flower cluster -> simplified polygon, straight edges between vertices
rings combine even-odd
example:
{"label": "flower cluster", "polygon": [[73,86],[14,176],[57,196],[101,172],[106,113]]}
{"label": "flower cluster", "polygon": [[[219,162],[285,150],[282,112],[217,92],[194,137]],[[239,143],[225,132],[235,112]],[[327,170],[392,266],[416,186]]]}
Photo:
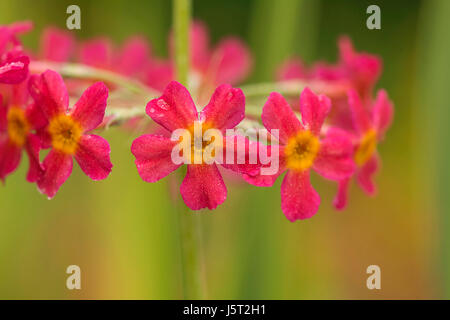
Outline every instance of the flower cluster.
{"label": "flower cluster", "polygon": [[[381,60],[373,55],[357,52],[348,38],[339,39],[340,59],[335,65],[320,62],[309,68],[296,57],[280,65],[273,88],[298,86],[294,95],[277,90],[260,94],[259,98],[248,94],[244,88],[235,88],[251,71],[252,61],[249,49],[239,39],[231,37],[221,40],[214,48],[210,45],[207,29],[200,21],[194,21],[190,31],[190,55],[189,90],[175,80],[173,36],[169,35],[169,58],[161,58],[154,55],[148,42],[141,36],[130,37],[121,48],[116,48],[108,38],[98,38],[79,43],[68,31],[49,28],[42,33],[40,52],[26,55],[18,36],[31,29],[31,23],[19,23],[0,27],[0,177],[2,181],[17,168],[24,150],[29,158],[28,181],[36,184],[41,192],[52,198],[71,174],[74,158],[86,175],[95,181],[107,178],[112,169],[109,143],[91,131],[137,118],[141,121],[148,115],[159,128],[141,136],[133,141],[131,148],[139,175],[146,182],[157,182],[184,165],[174,161],[174,152],[181,141],[188,148],[181,152],[182,159],[200,158],[199,162],[186,162],[186,173],[180,187],[181,198],[191,210],[214,209],[226,200],[227,194],[223,173],[232,171],[250,185],[269,187],[286,171],[281,187],[281,210],[290,221],[312,217],[319,209],[320,197],[309,181],[312,170],[325,179],[335,181],[338,189],[334,204],[337,209],[346,207],[349,182],[354,176],[363,190],[370,194],[376,192],[373,177],[381,161],[376,149],[392,122],[394,108],[385,90],[381,90],[374,96],[373,91],[382,69]],[[265,143],[239,132],[228,134],[231,129],[255,128],[264,128],[269,140]],[[223,136],[213,138],[195,135],[197,125],[204,131],[215,130]],[[271,155],[277,162],[276,171],[269,174],[264,170],[271,166],[260,154]],[[143,112],[127,112],[126,101],[133,101]],[[141,89],[138,94],[124,92],[124,83]],[[201,155],[210,150],[215,156],[214,161],[206,161]],[[108,105],[109,117],[105,117],[108,92],[112,92]],[[175,134],[182,128],[189,136],[180,137]],[[260,110],[258,114],[246,112],[246,104],[253,110]],[[70,109],[69,100],[77,101]]]}
{"label": "flower cluster", "polygon": [[[25,62],[19,70],[17,60],[6,60],[10,70],[4,74],[6,84],[1,87],[2,96],[0,107],[0,177],[2,181],[18,167],[23,149],[28,155],[30,164],[27,178],[28,182],[36,183],[39,191],[51,198],[56,194],[61,185],[65,182],[72,172],[73,158],[77,160],[84,173],[94,180],[105,179],[111,171],[112,165],[109,158],[110,150],[108,142],[100,137],[88,133],[101,125],[105,113],[108,90],[106,86],[100,82],[95,83],[86,90],[72,108],[69,108],[69,94],[62,78],[58,73],[48,70],[39,75],[30,75],[28,67],[29,57],[17,54],[20,43],[16,36],[18,32],[24,29],[23,24],[19,24],[20,28],[15,25],[1,28],[0,35],[5,37],[5,49],[10,43],[14,44],[11,51],[6,52],[6,57],[17,55]],[[41,150],[50,149],[42,162],[40,158]]]}

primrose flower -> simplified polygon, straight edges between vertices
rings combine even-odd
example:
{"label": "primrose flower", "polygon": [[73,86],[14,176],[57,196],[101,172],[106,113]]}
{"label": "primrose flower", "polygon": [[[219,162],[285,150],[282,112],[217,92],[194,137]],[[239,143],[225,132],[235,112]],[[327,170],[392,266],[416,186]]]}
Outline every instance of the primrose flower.
{"label": "primrose flower", "polygon": [[[223,136],[223,140],[208,140],[203,136],[199,137],[195,134],[196,126],[200,126],[204,133],[208,129],[215,129],[222,133],[240,123],[245,114],[245,98],[242,91],[223,84],[217,88],[212,96],[210,101],[201,112],[197,111],[196,107],[187,89],[177,82],[172,80],[165,89],[161,97],[150,101],[147,105],[146,112],[153,120],[165,129],[172,133],[179,129],[184,129],[191,134],[187,142],[191,153],[181,155],[192,160],[198,154],[202,155],[205,149],[214,145],[223,151],[228,147],[227,139],[235,139],[239,136]],[[215,161],[209,164],[202,156],[198,163],[187,162],[187,172],[180,187],[180,193],[187,206],[193,210],[198,210],[204,208],[213,209],[225,201],[227,194],[227,189]],[[145,182],[155,182],[163,178],[184,164],[182,163],[175,163],[172,157],[174,148],[179,142],[163,135],[147,134],[134,140],[131,150],[136,159],[135,161],[139,175]],[[260,171],[258,165],[245,164],[226,164],[221,161],[222,166],[237,172],[252,175]],[[234,156],[237,148],[235,143],[235,148],[232,152]],[[249,148],[247,143],[244,148]]]}
{"label": "primrose flower", "polygon": [[[190,75],[190,81],[197,100],[201,103],[206,103],[208,99],[216,87],[224,83],[236,85],[247,77],[251,69],[252,61],[249,50],[245,44],[237,38],[233,37],[228,37],[223,39],[213,48],[210,47],[208,31],[205,25],[199,21],[195,21],[191,24],[190,31],[190,55],[192,71]],[[173,57],[168,61],[158,60],[150,61],[147,71],[146,83],[151,87],[161,91],[167,85],[169,81],[174,79]],[[169,43],[170,45],[169,50],[172,56],[174,51],[172,35],[170,35]]]}
{"label": "primrose flower", "polygon": [[[358,94],[355,90],[351,90],[348,94],[349,105],[351,110],[355,133],[354,136],[355,145],[354,158],[357,168],[355,173],[357,182],[360,186],[367,194],[372,195],[377,191],[373,182],[373,176],[377,171],[380,165],[380,160],[377,151],[377,145],[383,138],[393,119],[393,106],[385,90],[378,91],[376,99],[371,108],[366,108],[363,104]],[[339,181],[338,192],[333,204],[338,209],[342,209],[346,206],[349,181],[350,177]]]}
{"label": "primrose flower", "polygon": [[356,52],[349,37],[343,36],[338,40],[339,54],[339,61],[335,66],[324,62],[318,62],[310,68],[305,67],[302,61],[298,58],[293,58],[283,63],[281,67],[277,70],[277,76],[278,80],[318,80],[336,82],[348,82],[354,88],[355,88],[364,100],[371,97],[372,90],[381,73],[382,65],[380,58],[374,55],[363,52]]}
{"label": "primrose flower", "polygon": [[77,160],[83,172],[93,180],[103,180],[111,173],[112,165],[110,159],[110,147],[107,141],[96,135],[88,134],[102,123],[105,112],[108,90],[103,83],[98,82],[89,87],[82,95],[72,109],[68,110],[69,98],[66,87],[60,75],[54,71],[48,70],[42,74],[31,76],[29,83],[29,90],[37,105],[42,111],[48,122],[46,129],[50,142],[51,150],[44,160],[43,164],[44,174],[38,179],[37,183],[39,190],[50,198],[54,196],[72,172],[73,158]]}
{"label": "primrose flower", "polygon": [[43,170],[39,160],[39,153],[41,146],[41,141],[38,135],[32,132],[46,124],[45,119],[40,111],[34,104],[29,104],[26,108],[20,99],[17,91],[23,88],[14,88],[13,99],[7,104],[2,104],[2,100],[0,95],[0,180],[4,181],[7,175],[15,171],[19,164],[22,156],[22,150],[28,154],[29,162],[29,169],[27,175],[27,181],[35,183],[42,174]]}
{"label": "primrose flower", "polygon": [[61,29],[53,27],[47,27],[43,32],[40,41],[40,57],[45,60],[59,62],[65,62],[69,61],[73,52],[75,48],[76,42],[74,37],[71,33],[66,30]]}
{"label": "primrose flower", "polygon": [[273,92],[264,106],[262,116],[262,123],[268,131],[279,130],[279,137],[280,167],[279,172],[270,178],[259,176],[252,177],[244,174],[245,181],[258,186],[271,186],[279,175],[287,171],[281,186],[281,208],[287,219],[293,222],[299,219],[306,219],[312,217],[318,210],[320,203],[320,197],[310,183],[310,170],[312,169],[327,179],[339,181],[351,176],[356,168],[352,158],[353,148],[350,136],[343,130],[336,128],[327,129],[322,139],[321,131],[324,120],[329,112],[331,105],[330,99],[323,95],[316,96],[309,88],[305,88],[300,96],[300,111],[302,122],[297,118],[293,110],[279,93]]}
{"label": "primrose flower", "polygon": [[[345,92],[353,87],[359,94],[365,103],[369,103],[372,98],[372,92],[375,84],[380,76],[382,68],[382,63],[380,58],[374,55],[363,52],[356,52],[350,39],[345,36],[341,36],[338,42],[339,52],[339,59],[338,63],[333,65],[325,62],[319,62],[315,64],[310,68],[306,67],[299,58],[293,58],[283,63],[277,71],[277,79],[281,81],[292,80],[321,81],[332,87],[342,87],[347,88],[339,92]],[[328,118],[329,123],[337,126],[346,128],[352,125],[352,121],[348,109],[347,98],[344,93],[336,96],[331,96],[333,107]]]}
{"label": "primrose flower", "polygon": [[32,28],[32,24],[28,22],[20,22],[7,26],[0,26],[0,83],[9,84],[16,84],[25,80],[28,74],[29,57],[23,53],[21,44],[16,35],[26,32]]}
{"label": "primrose flower", "polygon": [[127,76],[135,76],[141,73],[144,66],[148,63],[151,50],[146,40],[139,36],[130,37],[119,50],[115,49],[110,41],[105,38],[101,38],[93,39],[81,44],[80,53],[80,62],[89,66],[114,71]]}

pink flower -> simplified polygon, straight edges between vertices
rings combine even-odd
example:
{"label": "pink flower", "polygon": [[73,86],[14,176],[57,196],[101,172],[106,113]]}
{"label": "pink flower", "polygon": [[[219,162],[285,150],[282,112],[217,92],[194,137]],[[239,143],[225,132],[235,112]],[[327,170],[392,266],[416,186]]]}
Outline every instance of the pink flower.
{"label": "pink flower", "polygon": [[98,68],[105,69],[117,72],[127,76],[134,76],[140,74],[149,61],[150,53],[150,48],[145,39],[139,36],[135,36],[130,38],[129,38],[120,50],[115,49],[109,40],[105,38],[99,38],[90,40],[82,44],[80,50],[80,62],[84,64]]}
{"label": "pink flower", "polygon": [[[387,93],[383,90],[378,91],[377,97],[371,108],[366,108],[362,103],[356,90],[351,90],[348,95],[349,105],[351,110],[355,133],[354,139],[355,143],[354,159],[357,165],[356,176],[357,181],[360,186],[367,194],[372,195],[377,191],[373,182],[373,176],[377,171],[380,165],[380,160],[377,151],[377,145],[383,138],[393,119],[393,107],[392,103],[389,99]],[[338,193],[333,203],[337,209],[343,209],[347,204],[348,185],[351,177],[339,181]]]}
{"label": "pink flower", "polygon": [[318,62],[311,68],[305,67],[299,58],[292,58],[284,62],[277,71],[277,80],[318,80],[336,82],[349,82],[358,92],[363,98],[370,98],[372,90],[381,73],[382,65],[381,60],[377,56],[362,52],[356,52],[349,37],[343,36],[338,40],[339,52],[339,61],[335,66],[324,62]]}
{"label": "pink flower", "polygon": [[[200,123],[203,131],[214,128],[225,134],[226,129],[234,128],[245,116],[245,98],[242,91],[223,84],[217,88],[212,96],[210,101],[201,112],[197,112],[196,107],[188,91],[178,82],[172,81],[165,89],[161,97],[150,101],[147,105],[146,112],[155,122],[170,132],[183,128],[192,133],[195,122]],[[216,163],[206,164],[203,158],[200,164],[188,164],[186,175],[181,185],[180,190],[183,199],[187,206],[193,210],[198,210],[204,208],[214,209],[226,200],[227,190]],[[142,179],[147,182],[155,182],[163,178],[180,167],[183,164],[175,164],[172,158],[172,151],[178,143],[163,135],[148,134],[138,138],[133,142],[131,150],[136,159],[137,170]],[[221,164],[226,168],[241,173],[254,174],[259,171],[259,166],[247,164],[237,165]],[[211,143],[202,139],[202,148],[198,151],[191,134],[191,141],[192,153],[201,152]],[[237,136],[226,136],[221,144],[222,150],[226,149],[227,139],[237,139]]]}
{"label": "pink flower", "polygon": [[318,210],[320,203],[320,197],[310,183],[310,170],[312,169],[327,179],[339,181],[351,176],[356,168],[352,158],[353,148],[350,136],[343,130],[336,128],[329,128],[321,139],[321,128],[331,106],[330,100],[324,95],[317,96],[309,89],[305,87],[300,97],[300,110],[302,123],[297,117],[286,101],[280,94],[275,92],[270,95],[263,109],[262,118],[263,125],[271,132],[279,130],[280,171],[271,177],[256,176],[258,177],[243,176],[249,183],[260,186],[271,186],[279,175],[286,171],[281,188],[281,208],[287,219],[293,222],[299,219],[306,219],[312,217]]}
{"label": "pink flower", "polygon": [[43,172],[39,159],[39,153],[41,146],[41,140],[33,131],[43,127],[46,123],[45,119],[39,109],[33,104],[29,104],[25,108],[26,104],[22,99],[22,87],[27,88],[23,84],[21,87],[17,86],[14,89],[13,97],[8,104],[3,104],[0,97],[0,180],[4,181],[7,175],[15,171],[19,164],[22,156],[22,150],[28,154],[29,162],[29,168],[27,178],[28,182],[36,182]]}
{"label": "pink flower", "polygon": [[67,62],[71,57],[75,48],[75,39],[72,33],[65,30],[60,29],[53,27],[47,27],[43,32],[40,42],[40,55],[42,59],[50,61],[61,62]]}
{"label": "pink flower", "polygon": [[23,53],[21,44],[17,37],[18,34],[26,32],[32,28],[32,24],[28,22],[20,22],[22,23],[17,23],[7,26],[0,26],[0,83],[11,84],[16,84],[25,80],[28,75],[29,58]]}
{"label": "pink flower", "polygon": [[101,180],[106,178],[111,171],[112,167],[110,160],[110,145],[102,137],[88,133],[98,127],[104,119],[108,90],[104,84],[100,82],[95,83],[86,90],[72,109],[68,110],[69,98],[66,87],[59,73],[48,70],[39,76],[35,75],[30,78],[29,90],[37,105],[42,111],[48,122],[46,129],[51,145],[51,150],[43,162],[44,174],[38,179],[37,183],[39,190],[50,198],[56,194],[61,185],[65,182],[72,172],[73,156],[77,161],[83,172],[93,180]]}
{"label": "pink flower", "polygon": [[[190,52],[191,66],[193,71],[190,76],[196,88],[198,101],[206,103],[209,97],[217,86],[224,83],[234,85],[244,80],[248,75],[251,69],[252,61],[249,50],[245,44],[240,40],[234,37],[228,37],[221,40],[214,48],[210,49],[209,35],[206,27],[201,21],[196,21],[192,23],[190,31]],[[168,61],[155,61],[149,64],[146,83],[151,87],[160,90],[166,86],[170,80],[174,80],[173,58]],[[169,41],[170,45],[169,49],[173,57],[174,48],[173,40],[171,35]]]}
{"label": "pink flower", "polygon": [[318,62],[310,68],[305,67],[300,59],[294,58],[286,61],[277,71],[277,79],[282,81],[285,80],[304,80],[313,82],[317,80],[326,83],[330,92],[334,88],[342,88],[345,90],[336,90],[342,94],[336,95],[327,92],[328,96],[332,99],[333,108],[329,116],[329,123],[346,129],[352,126],[352,121],[348,109],[347,98],[344,93],[351,88],[355,88],[365,103],[369,103],[372,98],[372,90],[381,73],[382,63],[380,57],[363,52],[356,52],[351,41],[348,37],[343,36],[339,40],[339,60],[337,64],[333,65],[323,62]]}

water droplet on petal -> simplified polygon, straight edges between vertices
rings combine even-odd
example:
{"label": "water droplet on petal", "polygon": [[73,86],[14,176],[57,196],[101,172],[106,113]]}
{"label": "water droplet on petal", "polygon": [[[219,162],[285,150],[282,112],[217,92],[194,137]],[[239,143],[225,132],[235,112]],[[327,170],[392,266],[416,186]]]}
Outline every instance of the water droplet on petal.
{"label": "water droplet on petal", "polygon": [[162,109],[167,111],[168,109],[169,111],[169,104],[168,106],[167,102],[162,99],[158,100],[157,103],[158,107]]}

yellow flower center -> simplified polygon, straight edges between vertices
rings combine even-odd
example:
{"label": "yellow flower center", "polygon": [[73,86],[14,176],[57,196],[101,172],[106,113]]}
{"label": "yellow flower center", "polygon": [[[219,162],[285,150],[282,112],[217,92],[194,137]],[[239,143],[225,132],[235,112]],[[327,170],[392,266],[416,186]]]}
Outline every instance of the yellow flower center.
{"label": "yellow flower center", "polygon": [[221,150],[223,146],[223,139],[220,131],[212,127],[212,124],[208,123],[203,123],[199,121],[195,121],[195,123],[188,127],[185,132],[180,138],[178,142],[183,144],[182,155],[185,159],[186,163],[193,164],[210,164],[214,161],[216,154],[216,148]]}
{"label": "yellow flower center", "polygon": [[313,164],[317,154],[320,148],[320,143],[318,138],[313,134],[309,131],[300,131],[295,137],[290,138],[284,150],[284,154],[286,159],[286,165],[288,169],[292,169],[298,171],[303,171],[309,169]]}
{"label": "yellow flower center", "polygon": [[358,166],[362,166],[363,165],[371,158],[376,148],[377,144],[377,135],[375,130],[371,129],[370,128],[363,136],[360,141],[360,143],[355,153],[354,158],[355,161]]}
{"label": "yellow flower center", "polygon": [[51,119],[48,127],[48,131],[50,135],[53,148],[64,153],[69,154],[74,154],[78,147],[78,142],[82,135],[82,129],[81,125],[74,120],[69,116],[64,114],[61,114],[56,116]]}
{"label": "yellow flower center", "polygon": [[8,127],[7,127],[10,140],[16,145],[20,147],[24,145],[26,141],[27,136],[30,130],[30,126],[26,118],[24,110],[18,107],[12,107],[8,109],[7,119]]}

